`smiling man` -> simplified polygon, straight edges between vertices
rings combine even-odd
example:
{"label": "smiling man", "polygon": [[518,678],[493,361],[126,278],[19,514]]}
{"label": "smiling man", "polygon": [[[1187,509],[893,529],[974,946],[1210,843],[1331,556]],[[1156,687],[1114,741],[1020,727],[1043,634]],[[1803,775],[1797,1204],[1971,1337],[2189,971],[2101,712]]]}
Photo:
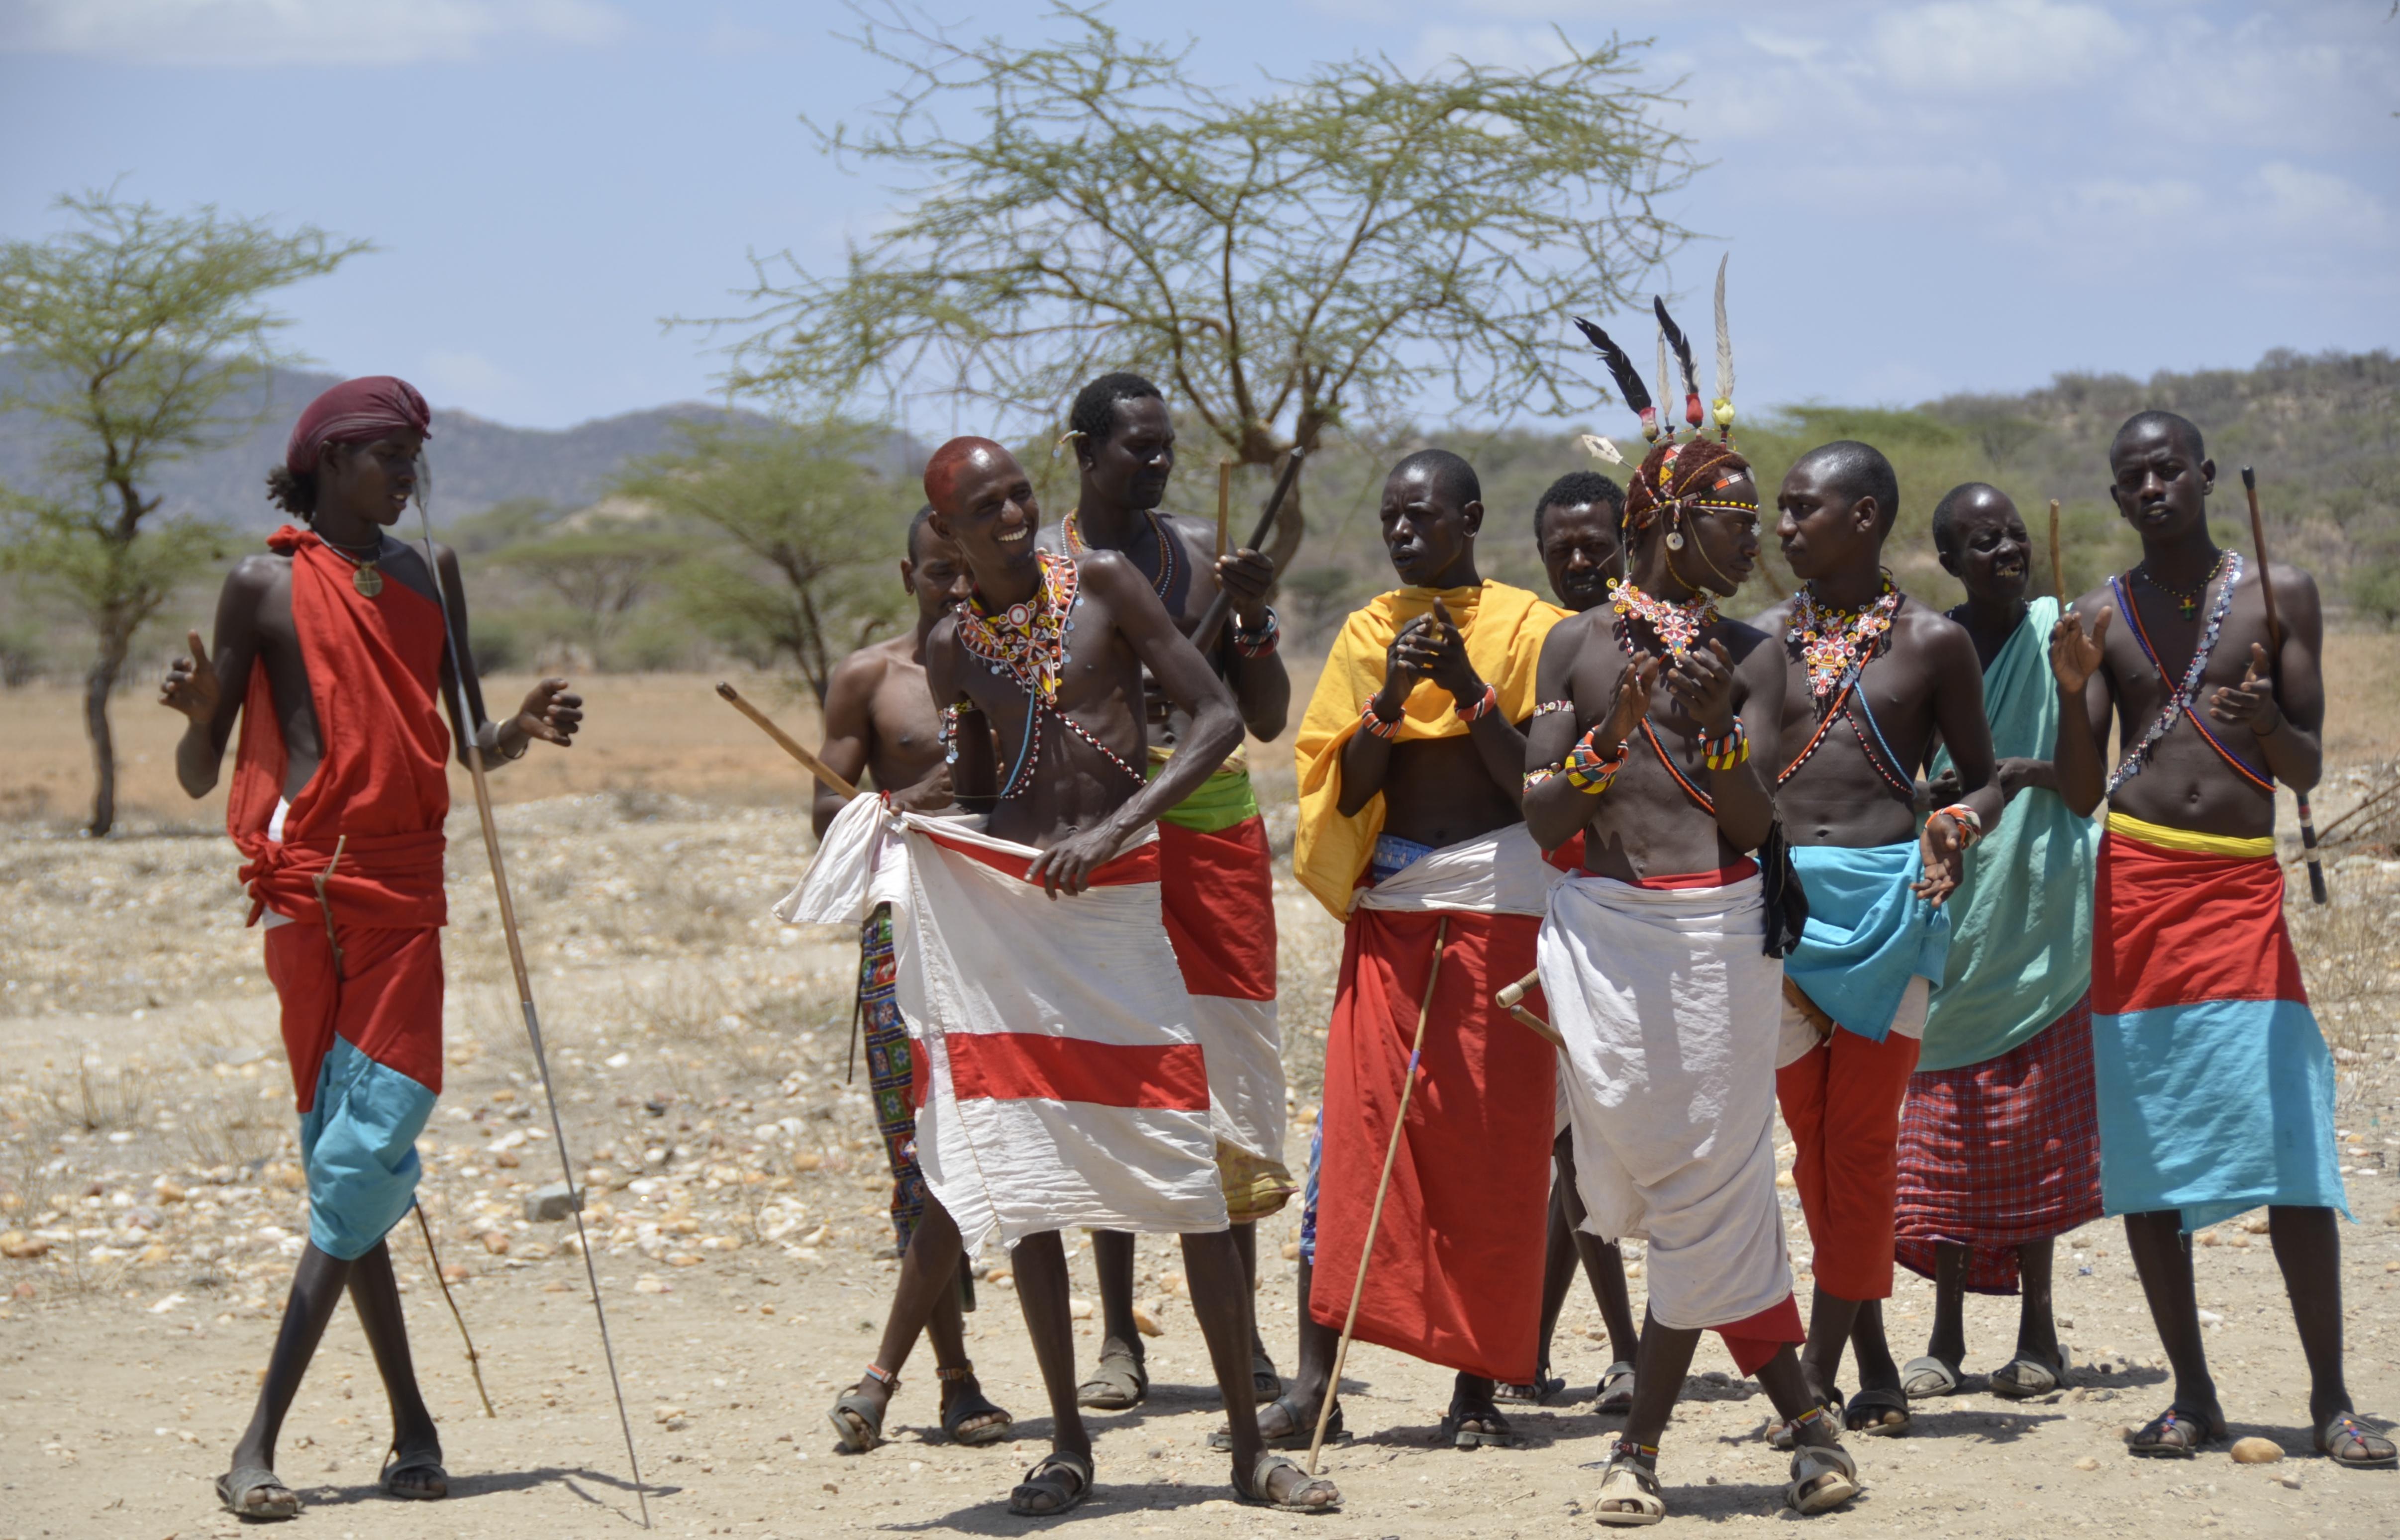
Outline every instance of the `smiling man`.
{"label": "smiling man", "polygon": [[[1191,797],[1161,815],[1158,839],[1166,924],[1184,972],[1207,1062],[1220,1179],[1246,1271],[1255,1279],[1255,1222],[1280,1210],[1296,1189],[1283,1159],[1288,1111],[1276,1002],[1276,947],[1271,851],[1240,745]],[[1078,557],[1090,551],[1117,552],[1142,573],[1183,635],[1193,634],[1220,588],[1234,599],[1232,623],[1211,647],[1209,665],[1230,688],[1250,736],[1272,741],[1284,731],[1290,693],[1274,610],[1264,601],[1275,572],[1264,554],[1246,548],[1217,558],[1206,525],[1159,511],[1175,462],[1174,421],[1157,387],[1139,375],[1118,371],[1097,377],[1077,393],[1069,420],[1080,472],[1079,504],[1061,524],[1059,548]],[[1093,1236],[1104,1329],[1098,1367],[1078,1390],[1084,1407],[1117,1411],[1139,1403],[1148,1392],[1146,1359],[1133,1315],[1135,1250],[1131,1236],[1104,1229]],[[1149,751],[1152,774],[1179,751],[1192,725],[1146,678],[1150,719],[1159,731]],[[1281,1383],[1261,1342],[1252,1344],[1254,1389],[1265,1398],[1280,1394]]]}
{"label": "smiling man", "polygon": [[[1959,624],[1898,592],[1881,561],[1900,495],[1890,462],[1871,445],[1844,440],[1809,451],[1787,471],[1779,497],[1778,538],[1800,591],[1752,622],[1784,641],[1789,676],[1780,730],[1779,805],[1809,906],[1804,935],[1786,959],[1778,1098],[1798,1150],[1793,1172],[1813,1247],[1814,1297],[1803,1365],[1816,1397],[1839,1410],[1838,1369],[1861,1313],[1874,1315],[1893,1286],[1896,1152],[1900,1114],[1932,988],[1943,974],[1950,920],[1937,906],[1959,880],[1963,850],[2001,813],[1974,645]],[[1874,1329],[1858,1341],[1861,1391],[1847,1405],[1847,1425],[1866,1431],[1903,1431],[1910,1416],[1897,1369]],[[1914,772],[1938,735],[1950,751],[1963,796],[1918,825]]]}
{"label": "smiling man", "polygon": [[[1540,644],[1561,613],[1528,591],[1480,579],[1474,555],[1484,511],[1474,470],[1449,451],[1426,448],[1400,460],[1383,486],[1382,538],[1403,587],[1379,596],[1344,621],[1296,739],[1300,812],[1293,862],[1300,881],[1347,927],[1326,1054],[1323,1107],[1302,1223],[1300,1288],[1307,1304],[1294,1387],[1260,1415],[1269,1439],[1305,1446],[1328,1394],[1339,1331],[1349,1307],[1402,1088],[1412,1072],[1421,1081],[1382,1213],[1356,1336],[1458,1370],[1443,1433],[1459,1447],[1513,1442],[1513,1432],[1493,1402],[1493,1381],[1530,1382],[1535,1371],[1555,1053],[1494,1004],[1493,993],[1532,970],[1534,935],[1552,872],[1524,830],[1519,801]],[[1430,1013],[1421,1064],[1411,1057],[1421,1009]],[[1428,1005],[1425,990],[1439,947],[1440,966]]]}
{"label": "smiling man", "polygon": [[[1053,1415],[1053,1448],[1011,1494],[1012,1514],[1049,1518],[1083,1502],[1095,1480],[1091,1441],[1076,1402],[1066,1262],[1058,1231],[1072,1227],[1180,1235],[1194,1312],[1234,1424],[1233,1486],[1242,1500],[1309,1511],[1338,1504],[1336,1488],[1259,1447],[1250,1383],[1251,1292],[1231,1233],[1214,1158],[1207,1066],[1162,909],[1155,821],[1204,784],[1241,735],[1233,699],[1164,609],[1141,571],[1114,552],[1070,556],[1037,549],[1040,511],[1030,482],[1006,448],[967,437],[936,450],[924,474],[935,531],[956,542],[974,578],[974,593],[930,634],[925,664],[932,698],[943,703],[955,795],[980,822],[896,813],[906,841],[909,940],[898,1000],[927,1052],[926,1097],[917,1133],[928,1202],[903,1266],[882,1352],[854,1392],[878,1409],[961,1259],[995,1236],[1006,1248]],[[1190,723],[1182,753],[1147,776],[1143,671]],[[844,885],[825,853],[844,848],[829,840],[809,879]]]}
{"label": "smiling man", "polygon": [[[2023,1399],[2059,1388],[2066,1372],[2051,1306],[2053,1238],[2100,1217],[2099,1145],[2093,1089],[2089,993],[2092,869],[2097,830],[2061,801],[2052,758],[2060,718],[2048,662],[2049,637],[2060,613],[2057,596],[2026,599],[2032,542],[2012,501],[1996,487],[1973,482],[1952,489],[1934,509],[1931,535],[1942,565],[1966,586],[1967,602],[1948,612],[1971,639],[1984,671],[1984,698],[2007,811],[1967,858],[1960,884],[1947,904],[1953,932],[1941,988],[1932,1000],[1904,1110],[1899,1149],[1896,1228],[1897,1261],[1937,1284],[1934,1318],[1926,1353],[1903,1367],[1903,1390],[1913,1398],[1957,1391],[1965,1353],[1963,1294],[2023,1292],[2015,1353],[1988,1380],[1994,1394]],[[1928,766],[1935,803],[1955,801],[1959,782],[1945,748]],[[1862,1316],[1861,1335],[1880,1324]]]}
{"label": "smiling man", "polygon": [[[2308,1002],[2284,917],[2284,880],[2273,840],[2275,783],[2307,791],[2322,774],[2322,616],[2312,578],[2284,565],[2271,572],[2281,637],[2270,634],[2262,575],[2213,539],[2205,510],[2216,474],[2196,425],[2170,412],[2144,411],[2123,424],[2110,447],[2111,497],[2142,542],[2143,562],[2080,600],[2054,630],[2051,659],[2060,695],[2057,776],[2066,806],[2086,816],[2105,798],[2109,809],[2098,860],[2092,968],[2093,1036],[2106,1211],[2124,1214],[2128,1242],[2175,1378],[2172,1405],[2128,1440],[2134,1454],[2185,1458],[2227,1434],[2198,1319],[2189,1233],[2263,1204],[2311,1377],[2309,1415],[2317,1449],[2339,1467],[2387,1467],[2400,1462],[2393,1441],[2356,1420],[2345,1384],[2338,1211],[2347,1212],[2333,1129],[2334,1066]],[[2132,749],[2112,772],[2101,759],[2112,722]]]}
{"label": "smiling man", "polygon": [[1774,1122],[1780,948],[1790,938],[1752,853],[1767,843],[1776,813],[1770,780],[1787,682],[1780,650],[1769,636],[1717,613],[1756,566],[1758,497],[1747,461],[1725,442],[1658,444],[1637,470],[1626,504],[1631,578],[1611,585],[1612,604],[1561,622],[1542,648],[1539,710],[1529,737],[1524,801],[1528,830],[1548,849],[1579,848],[1580,868],[1551,891],[1540,938],[1541,979],[1563,1048],[1576,1183],[1594,1233],[1647,1239],[1650,1290],[1626,1427],[1596,1496],[1600,1522],[1629,1527],[1658,1522],[1667,1511],[1657,1472],[1658,1447],[1703,1329],[1721,1332],[1740,1373],[1756,1376],[1795,1435],[1787,1501],[1805,1513],[1835,1508],[1857,1493],[1857,1468],[1807,1383],[1793,1348],[1803,1339],[1775,1186]]}
{"label": "smiling man", "polygon": [[161,702],[190,718],[176,753],[180,784],[195,798],[213,789],[237,720],[242,729],[227,805],[227,830],[243,854],[252,924],[266,917],[265,948],[299,1109],[310,1226],[254,1411],[215,1488],[226,1509],[247,1520],[290,1519],[301,1501],[272,1469],[280,1428],[330,1318],[348,1291],[389,1394],[393,1427],[383,1487],[394,1496],[431,1500],[447,1495],[439,1437],[416,1384],[385,1233],[410,1210],[420,1169],[414,1145],[441,1091],[445,767],[454,733],[477,732],[487,765],[519,759],[536,739],[566,747],[581,722],[580,702],[561,679],[544,679],[504,724],[484,720],[478,678],[451,665],[472,655],[457,556],[439,546],[440,587],[420,551],[389,535],[415,490],[430,414],[405,381],[375,375],[333,387],[304,410],[268,482],[272,500],[308,527],[282,526],[226,577],[218,606],[212,656],[196,631],[162,683]]}

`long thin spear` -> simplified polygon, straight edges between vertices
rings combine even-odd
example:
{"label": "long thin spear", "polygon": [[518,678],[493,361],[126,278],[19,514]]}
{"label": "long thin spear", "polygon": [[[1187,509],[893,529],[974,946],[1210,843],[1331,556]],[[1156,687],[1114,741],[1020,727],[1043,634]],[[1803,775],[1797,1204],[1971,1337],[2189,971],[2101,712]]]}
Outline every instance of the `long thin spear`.
{"label": "long thin spear", "polygon": [[2064,582],[2060,525],[2061,505],[2059,499],[2052,497],[2049,501],[2049,552],[2054,596],[2063,609],[2072,604]]}
{"label": "long thin spear", "polygon": [[[2244,465],[2242,471],[2258,563],[2261,592],[2264,602],[2270,646],[2270,689],[2280,675],[2282,632],[2271,582],[2269,557],[2253,468]],[[2318,850],[2318,838],[2307,792],[2295,787],[2296,804],[2313,903],[2323,906],[2330,902],[2327,882]]]}
{"label": "long thin spear", "polygon": [[457,719],[460,726],[507,947],[532,1051],[542,1085],[582,1256],[645,1529],[651,1528],[647,1497],[605,1314],[598,1279],[581,1214],[580,1191],[576,1184],[508,883],[480,742],[464,690],[466,661],[451,625],[451,612],[434,550],[425,499],[421,491],[416,500],[425,548],[424,553],[444,623],[445,644],[452,670]]}
{"label": "long thin spear", "polygon": [[746,701],[730,683],[721,682],[715,687],[716,693],[755,723],[817,779],[846,800],[858,796],[858,787],[825,765],[822,759],[793,739],[762,712]]}
{"label": "long thin spear", "polygon": [[1382,1212],[1401,1139],[1446,939],[1447,915],[1438,922],[1436,943],[1398,1106],[1368,1226],[1330,1379],[1324,1393],[1309,1452],[1307,1473],[1313,1477],[1318,1474],[1319,1459],[1332,1408],[1338,1397],[1342,1373],[1353,1334]]}

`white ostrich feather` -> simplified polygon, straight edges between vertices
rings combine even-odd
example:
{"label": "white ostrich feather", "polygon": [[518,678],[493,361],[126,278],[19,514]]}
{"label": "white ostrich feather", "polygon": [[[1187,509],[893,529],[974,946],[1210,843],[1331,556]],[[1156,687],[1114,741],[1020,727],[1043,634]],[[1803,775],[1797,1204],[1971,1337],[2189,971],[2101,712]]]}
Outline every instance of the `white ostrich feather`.
{"label": "white ostrich feather", "polygon": [[1610,439],[1600,435],[1585,434],[1577,438],[1577,445],[1596,458],[1615,465],[1623,466],[1629,463],[1625,456]]}
{"label": "white ostrich feather", "polygon": [[1725,298],[1726,272],[1729,257],[1729,252],[1721,260],[1715,286],[1714,315],[1716,336],[1716,401],[1730,403],[1733,400],[1735,385],[1734,361]]}

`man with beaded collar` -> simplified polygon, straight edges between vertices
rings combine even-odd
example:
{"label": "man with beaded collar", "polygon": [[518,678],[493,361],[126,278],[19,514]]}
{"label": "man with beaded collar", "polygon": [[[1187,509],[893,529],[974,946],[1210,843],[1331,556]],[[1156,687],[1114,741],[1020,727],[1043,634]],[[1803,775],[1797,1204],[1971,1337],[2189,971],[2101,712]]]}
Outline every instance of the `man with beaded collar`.
{"label": "man with beaded collar", "polygon": [[[2334,1067],[2306,998],[2284,918],[2284,879],[2273,839],[2275,782],[2308,791],[2321,776],[2324,704],[2320,599],[2310,574],[2281,564],[2264,576],[2213,540],[2205,510],[2216,474],[2196,425],[2168,411],[2143,411],[2123,424],[2110,447],[2111,496],[2143,543],[2143,561],[2060,617],[2050,648],[2063,709],[2056,760],[2062,797],[2080,815],[2109,803],[2095,889],[2092,1004],[2104,1208],[2124,1215],[2128,1244],[2175,1377],[2172,1406],[2128,1439],[2134,1454],[2187,1458],[2228,1432],[2206,1361],[2194,1289],[2189,1233],[2263,1203],[2311,1376],[2310,1418],[2317,1449],[2340,1467],[2388,1467],[2400,1463],[2394,1441],[2356,1420],[2344,1383],[2338,1211],[2347,1212],[2333,1129]],[[2100,757],[2113,720],[2131,750],[2112,773]]]}
{"label": "man with beaded collar", "polygon": [[[1286,1094],[1275,1000],[1276,959],[1271,852],[1241,747],[1192,797],[1161,816],[1159,833],[1166,920],[1193,998],[1195,1023],[1208,1058],[1220,1181],[1246,1271],[1256,1277],[1255,1222],[1280,1210],[1296,1188],[1284,1161]],[[1270,742],[1284,731],[1290,693],[1275,612],[1264,601],[1275,573],[1268,557],[1247,548],[1216,557],[1206,525],[1158,511],[1175,465],[1175,422],[1157,387],[1138,374],[1115,371],[1097,377],[1080,390],[1070,407],[1069,434],[1081,475],[1078,502],[1044,546],[1080,557],[1092,551],[1116,551],[1141,572],[1185,636],[1196,630],[1220,587],[1234,599],[1232,622],[1212,647],[1209,663],[1232,691],[1249,736]],[[1105,1229],[1093,1235],[1104,1333],[1098,1370],[1077,1390],[1082,1406],[1099,1410],[1131,1408],[1148,1395],[1145,1357],[1133,1315],[1135,1250],[1132,1236]],[[1152,773],[1175,753],[1192,724],[1145,678]],[[1261,1341],[1252,1342],[1254,1388],[1262,1398],[1279,1395],[1282,1383]]]}
{"label": "man with beaded collar", "polygon": [[[1805,1513],[1828,1511],[1857,1493],[1857,1466],[1807,1385],[1793,1350],[1803,1339],[1774,1179],[1777,959],[1792,942],[1771,780],[1788,687],[1782,656],[1768,635],[1717,612],[1757,565],[1759,503],[1749,463],[1731,444],[1730,366],[1721,341],[1717,440],[1707,440],[1696,385],[1685,402],[1690,441],[1659,425],[1643,387],[1604,332],[1584,326],[1657,443],[1631,476],[1625,501],[1626,576],[1609,582],[1609,603],[1561,622],[1546,639],[1524,780],[1527,827],[1546,849],[1577,853],[1576,868],[1551,891],[1540,939],[1540,980],[1558,1031],[1584,1227],[1600,1235],[1647,1239],[1649,1290],[1626,1427],[1594,1502],[1601,1523],[1625,1528],[1659,1522],[1667,1509],[1657,1473],[1657,1448],[1703,1329],[1719,1330],[1741,1374],[1755,1375],[1795,1434],[1786,1501]],[[1594,453],[1622,462],[1612,443],[1591,439]],[[1772,868],[1764,875],[1750,852],[1765,848]]]}
{"label": "man with beaded collar", "polygon": [[[1811,450],[1788,470],[1779,495],[1778,539],[1800,590],[1752,622],[1785,642],[1789,676],[1780,736],[1779,806],[1810,910],[1803,936],[1786,959],[1778,1098],[1797,1148],[1793,1174],[1812,1242],[1815,1288],[1803,1366],[1813,1395],[1860,1431],[1903,1432],[1910,1417],[1899,1373],[1877,1329],[1857,1336],[1861,1393],[1844,1408],[1834,1383],[1861,1313],[1875,1314],[1893,1288],[1898,1124],[1931,991],[1943,974],[1949,922],[1939,906],[1960,878],[1964,850],[2002,811],[1974,642],[1954,620],[1899,593],[1880,558],[1897,511],[1898,482],[1887,457],[1868,444],[1843,440]],[[1919,823],[1913,773],[1938,734],[1957,768],[1961,798]]]}
{"label": "man with beaded collar", "polygon": [[[1113,551],[1073,557],[1037,549],[1040,512],[1030,480],[1004,446],[973,436],[951,440],[934,454],[923,477],[934,531],[955,542],[975,577],[975,596],[935,625],[926,647],[927,685],[943,710],[957,803],[989,815],[976,827],[906,812],[911,940],[904,951],[901,1003],[925,1035],[932,1091],[918,1128],[928,1201],[903,1264],[884,1344],[895,1360],[871,1365],[856,1390],[881,1401],[968,1246],[996,1234],[1004,1242],[1053,1414],[1053,1449],[1012,1492],[1012,1514],[1044,1519],[1080,1505],[1095,1481],[1091,1439],[1077,1405],[1062,1224],[1173,1233],[1181,1237],[1193,1303],[1234,1427],[1233,1488],[1242,1500],[1308,1512],[1339,1505],[1336,1487],[1262,1450],[1256,1435],[1250,1375],[1251,1295],[1207,1156],[1208,1093],[1185,992],[1161,916],[1151,825],[1205,783],[1242,734],[1233,698],[1175,626],[1141,570]],[[1190,723],[1182,755],[1148,778],[1141,681],[1145,669]],[[1088,938],[1068,956],[1040,928]]]}

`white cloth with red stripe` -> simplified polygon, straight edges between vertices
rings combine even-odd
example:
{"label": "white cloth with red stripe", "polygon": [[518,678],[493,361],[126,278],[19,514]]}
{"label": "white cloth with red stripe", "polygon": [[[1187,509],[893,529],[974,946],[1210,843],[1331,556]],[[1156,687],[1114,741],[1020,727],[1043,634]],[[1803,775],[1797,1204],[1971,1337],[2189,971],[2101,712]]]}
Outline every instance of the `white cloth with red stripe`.
{"label": "white cloth with red stripe", "polygon": [[971,1256],[994,1234],[1007,1249],[1028,1235],[1074,1227],[1173,1233],[1223,1230],[1228,1218],[1216,1170],[1206,1056],[1195,1032],[1193,1004],[1162,919],[1155,828],[1098,869],[1084,893],[1052,898],[1022,875],[1040,852],[982,834],[976,819],[883,813],[874,798],[875,812],[847,807],[829,830],[805,881],[776,911],[790,921],[841,922],[863,913],[898,868],[906,897],[894,904],[897,1001],[921,1050],[928,1092],[917,1123],[918,1160],[929,1187],[955,1220]]}

